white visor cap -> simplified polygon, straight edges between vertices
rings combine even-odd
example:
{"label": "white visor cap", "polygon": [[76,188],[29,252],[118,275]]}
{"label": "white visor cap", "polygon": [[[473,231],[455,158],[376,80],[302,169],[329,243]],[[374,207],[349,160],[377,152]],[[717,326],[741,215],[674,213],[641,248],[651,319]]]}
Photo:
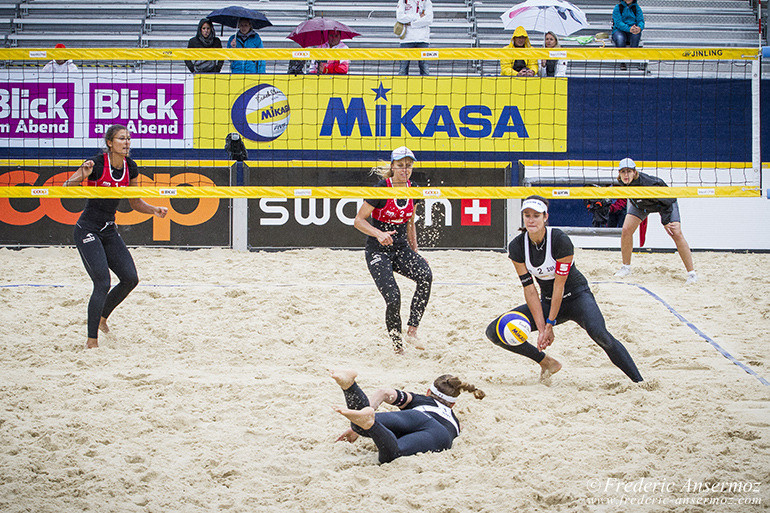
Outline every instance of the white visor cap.
{"label": "white visor cap", "polygon": [[547,212],[547,205],[543,201],[533,198],[524,200],[522,203],[521,210],[522,213],[526,209],[531,209],[541,213]]}
{"label": "white visor cap", "polygon": [[412,160],[416,161],[414,154],[410,149],[405,146],[396,148],[392,151],[391,158],[391,162],[402,159],[409,156]]}
{"label": "white visor cap", "polygon": [[636,165],[634,161],[630,158],[625,158],[620,161],[620,162],[618,166],[618,171],[625,168],[630,168],[635,169]]}

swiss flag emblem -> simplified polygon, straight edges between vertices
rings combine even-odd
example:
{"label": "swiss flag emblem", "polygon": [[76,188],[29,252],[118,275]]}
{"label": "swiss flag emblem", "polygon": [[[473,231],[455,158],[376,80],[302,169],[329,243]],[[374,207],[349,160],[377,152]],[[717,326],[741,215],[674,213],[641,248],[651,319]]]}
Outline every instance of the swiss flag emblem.
{"label": "swiss flag emblem", "polygon": [[461,199],[461,225],[466,226],[491,226],[491,199]]}

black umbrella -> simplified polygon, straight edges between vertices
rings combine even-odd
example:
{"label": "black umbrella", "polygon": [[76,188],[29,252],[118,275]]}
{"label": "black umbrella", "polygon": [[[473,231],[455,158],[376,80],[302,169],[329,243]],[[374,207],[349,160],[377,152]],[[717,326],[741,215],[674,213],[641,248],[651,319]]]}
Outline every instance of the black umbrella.
{"label": "black umbrella", "polygon": [[230,6],[224,8],[212,11],[207,17],[210,21],[231,27],[237,28],[239,19],[244,18],[250,20],[253,29],[256,30],[273,25],[262,12],[245,8],[238,6]]}

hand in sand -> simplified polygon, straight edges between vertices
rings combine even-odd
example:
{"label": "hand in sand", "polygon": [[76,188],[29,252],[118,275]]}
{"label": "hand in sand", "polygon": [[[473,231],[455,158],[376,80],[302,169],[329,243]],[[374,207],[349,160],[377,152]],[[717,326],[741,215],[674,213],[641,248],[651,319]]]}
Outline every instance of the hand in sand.
{"label": "hand in sand", "polygon": [[351,443],[355,442],[360,436],[351,429],[353,428],[349,428],[339,436],[336,440],[338,442],[343,441]]}

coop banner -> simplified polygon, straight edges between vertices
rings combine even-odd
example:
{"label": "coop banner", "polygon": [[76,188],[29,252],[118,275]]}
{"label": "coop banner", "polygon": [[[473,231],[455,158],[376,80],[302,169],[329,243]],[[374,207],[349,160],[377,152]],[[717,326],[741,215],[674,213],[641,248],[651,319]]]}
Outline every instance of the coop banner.
{"label": "coop banner", "polygon": [[[229,215],[228,202],[217,198],[186,199],[165,197],[148,199],[149,204],[168,207],[168,214],[163,218],[131,210],[127,200],[122,200],[115,218],[126,244],[181,247],[224,246],[229,245]],[[84,207],[86,199],[37,198],[0,198],[0,246],[72,245],[73,227]],[[148,187],[166,186],[177,187],[193,183],[205,186],[226,185],[221,170],[210,168],[198,168],[196,173],[171,173],[152,170],[149,177],[143,167],[137,180],[139,186]],[[56,167],[42,167],[23,169],[16,169],[0,166],[0,186],[38,186],[45,187],[61,183],[72,174],[72,170],[66,170]]]}
{"label": "coop banner", "polygon": [[407,143],[415,151],[516,152],[567,152],[567,79],[518,80],[505,77],[444,77],[340,76],[200,75],[195,78],[195,143],[197,148],[219,148],[225,134],[236,131],[244,137],[248,148],[280,150],[382,151]]}
{"label": "coop banner", "polygon": [[110,125],[119,124],[126,126],[131,134],[133,148],[175,148],[192,147],[192,78],[182,75],[160,77],[154,73],[99,71],[84,71],[70,72],[63,76],[56,76],[50,73],[36,73],[12,71],[0,72],[0,147],[17,147],[38,148],[42,156],[47,148],[91,148],[99,146],[106,130]]}

